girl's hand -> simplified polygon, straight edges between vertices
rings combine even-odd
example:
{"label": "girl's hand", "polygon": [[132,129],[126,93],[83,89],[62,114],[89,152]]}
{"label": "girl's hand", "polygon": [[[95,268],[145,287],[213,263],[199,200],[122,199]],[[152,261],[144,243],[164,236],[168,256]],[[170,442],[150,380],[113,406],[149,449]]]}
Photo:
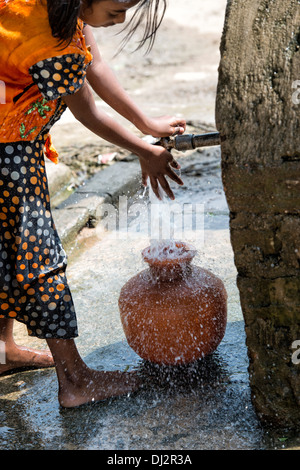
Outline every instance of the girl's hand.
{"label": "girl's hand", "polygon": [[180,165],[176,162],[171,153],[162,147],[153,145],[150,151],[140,156],[140,161],[142,173],[142,184],[147,188],[147,180],[149,178],[152,189],[157,198],[161,200],[161,196],[159,190],[159,184],[167,195],[173,200],[175,199],[174,195],[165,176],[167,176],[181,186],[184,184],[180,177],[171,168],[180,169]]}
{"label": "girl's hand", "polygon": [[95,101],[90,88],[86,81],[81,89],[74,94],[65,96],[64,100],[67,105],[75,117],[86,127],[100,137],[131,152],[139,157],[142,173],[142,183],[146,187],[148,178],[156,196],[160,199],[158,182],[169,198],[174,199],[174,195],[169,186],[166,176],[181,185],[183,185],[182,181],[172,169],[173,168],[179,169],[180,165],[176,162],[170,152],[161,146],[149,144],[135,135],[119,124],[96,106]]}
{"label": "girl's hand", "polygon": [[157,118],[148,118],[145,128],[140,130],[145,134],[148,134],[158,138],[162,137],[166,137],[170,136],[174,134],[183,134],[186,129],[186,122],[184,119],[175,117],[167,116],[162,116]]}

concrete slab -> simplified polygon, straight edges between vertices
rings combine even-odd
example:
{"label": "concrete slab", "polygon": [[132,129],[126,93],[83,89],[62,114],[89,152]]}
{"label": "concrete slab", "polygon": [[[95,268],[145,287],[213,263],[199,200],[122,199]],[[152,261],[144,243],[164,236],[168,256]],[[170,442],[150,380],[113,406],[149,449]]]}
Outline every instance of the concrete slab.
{"label": "concrete slab", "polygon": [[48,176],[49,192],[52,199],[56,194],[61,192],[64,188],[72,182],[74,178],[73,177],[71,169],[68,166],[61,162],[60,161],[57,165],[48,159],[45,158],[47,178]]}
{"label": "concrete slab", "polygon": [[134,193],[140,186],[141,173],[139,161],[137,159],[136,161],[116,162],[109,166],[104,168],[97,173],[85,183],[78,188],[74,194],[73,194],[58,207],[60,208],[69,207],[75,204],[78,205],[78,202],[87,197],[87,195],[91,196],[95,195],[105,197],[108,195],[113,199],[120,194]]}
{"label": "concrete slab", "polygon": [[108,203],[113,204],[120,195],[133,195],[140,187],[140,166],[138,161],[132,161],[128,162],[117,162],[112,165],[105,168],[97,173],[83,185],[76,189],[74,193],[60,204],[53,212],[53,217],[59,234],[64,245],[69,246],[75,239],[80,230],[88,224],[90,226],[95,226],[103,214],[101,207]]}
{"label": "concrete slab", "polygon": [[67,249],[74,240],[82,228],[88,224],[89,220],[89,210],[83,207],[75,208],[74,207],[71,209],[65,209],[53,211],[53,218],[63,245]]}

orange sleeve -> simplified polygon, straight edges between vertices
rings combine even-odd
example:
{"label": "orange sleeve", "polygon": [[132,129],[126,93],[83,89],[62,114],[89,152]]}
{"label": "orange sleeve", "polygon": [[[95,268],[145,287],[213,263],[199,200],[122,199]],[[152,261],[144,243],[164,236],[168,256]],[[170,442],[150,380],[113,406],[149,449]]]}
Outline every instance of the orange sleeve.
{"label": "orange sleeve", "polygon": [[[56,57],[60,57],[64,55],[71,55],[75,58],[75,62],[84,64],[86,67],[92,60],[92,56],[89,49],[86,45],[83,33],[83,24],[81,20],[79,20],[77,30],[70,44],[64,46],[59,44],[59,40],[51,35],[50,25],[44,34],[39,35],[38,41],[36,37],[29,38],[27,42],[22,44],[22,47],[26,47],[28,52],[20,63],[20,68],[23,69],[24,73],[28,73],[29,69],[36,64],[42,61]],[[20,49],[19,53],[22,53]]]}

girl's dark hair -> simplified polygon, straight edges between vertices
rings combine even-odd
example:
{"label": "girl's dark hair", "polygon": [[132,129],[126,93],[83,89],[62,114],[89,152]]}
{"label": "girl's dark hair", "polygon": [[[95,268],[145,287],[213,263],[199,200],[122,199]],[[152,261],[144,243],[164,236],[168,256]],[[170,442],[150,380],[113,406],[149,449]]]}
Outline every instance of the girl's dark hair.
{"label": "girl's dark hair", "polygon": [[49,21],[52,32],[53,37],[57,38],[60,44],[66,43],[69,44],[76,31],[77,26],[77,22],[80,10],[81,4],[81,0],[47,0],[47,6]]}
{"label": "girl's dark hair", "polygon": [[144,23],[145,27],[142,39],[138,43],[136,50],[141,49],[148,41],[147,53],[152,49],[155,39],[157,31],[161,24],[164,17],[167,6],[167,0],[140,0],[140,1],[129,23],[124,27],[122,31],[128,30],[121,44],[122,49],[132,37],[141,24]]}
{"label": "girl's dark hair", "polygon": [[[88,9],[95,2],[100,2],[101,0],[70,0],[47,0],[48,15],[53,37],[57,38],[60,44],[70,43],[76,31],[77,26],[77,22],[82,4]],[[142,47],[149,41],[147,51],[151,50],[154,43],[156,33],[163,19],[167,5],[167,0],[140,0],[131,19],[127,25],[123,30],[128,30],[122,42],[122,48],[129,41],[138,28],[141,23],[146,24],[142,38],[138,43],[137,50]]]}

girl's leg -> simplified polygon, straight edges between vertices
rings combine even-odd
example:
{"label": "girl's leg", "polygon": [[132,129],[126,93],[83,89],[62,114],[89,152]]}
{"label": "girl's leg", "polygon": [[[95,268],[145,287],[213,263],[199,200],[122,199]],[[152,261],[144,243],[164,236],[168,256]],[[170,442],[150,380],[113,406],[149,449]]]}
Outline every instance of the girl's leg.
{"label": "girl's leg", "polygon": [[40,351],[25,347],[19,346],[15,343],[13,336],[13,331],[14,319],[0,319],[0,340],[5,347],[5,364],[0,364],[0,375],[11,370],[24,367],[34,367],[36,368],[53,367],[54,363],[51,353],[48,351]]}
{"label": "girl's leg", "polygon": [[87,403],[99,401],[109,398],[123,395],[138,389],[140,385],[138,378],[135,373],[124,373],[117,371],[110,372],[93,370],[86,365],[80,356],[73,339],[47,339],[48,345],[52,353],[56,367],[59,387],[59,401],[60,405],[67,408],[74,407]]}

